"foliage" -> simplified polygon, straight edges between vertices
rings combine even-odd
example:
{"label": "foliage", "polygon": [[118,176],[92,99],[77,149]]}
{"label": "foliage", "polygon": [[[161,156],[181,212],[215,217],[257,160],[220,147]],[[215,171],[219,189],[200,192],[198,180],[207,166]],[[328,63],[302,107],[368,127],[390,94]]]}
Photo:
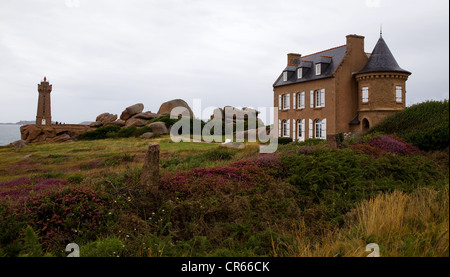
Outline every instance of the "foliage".
{"label": "foliage", "polygon": [[278,156],[272,155],[270,160],[267,156],[260,159],[240,161],[232,163],[226,166],[210,168],[199,168],[188,171],[175,173],[166,173],[161,179],[160,184],[160,188],[166,191],[174,193],[181,198],[188,198],[194,195],[202,197],[213,191],[220,191],[229,193],[233,191],[244,191],[248,189],[253,188],[270,181],[273,175],[279,174],[278,170],[268,170],[261,165],[276,167],[282,164],[278,160]]}
{"label": "foliage", "polygon": [[387,118],[381,123],[374,127],[369,131],[370,133],[381,132],[388,134],[393,134],[398,136],[422,150],[441,150],[447,148],[449,145],[449,103],[448,99],[443,101],[429,101],[422,103],[413,105],[400,112],[398,112]]}
{"label": "foliage", "polygon": [[80,246],[80,257],[118,257],[123,249],[124,245],[120,239],[113,237],[109,237],[104,239],[99,239],[82,246]]}
{"label": "foliage", "polygon": [[17,213],[22,215],[27,223],[27,224],[40,231],[43,236],[42,240],[46,247],[50,243],[66,243],[94,238],[96,233],[105,230],[106,222],[111,218],[107,215],[111,208],[108,197],[100,192],[90,188],[84,187],[72,187],[70,186],[63,189],[48,191],[47,193],[29,197],[25,203],[25,206]]}
{"label": "foliage", "polygon": [[292,142],[293,141],[292,138],[288,137],[279,137],[278,140],[278,144],[281,145],[287,144]]}
{"label": "foliage", "polygon": [[399,155],[408,155],[418,153],[419,149],[397,137],[392,135],[384,135],[380,136],[374,137],[365,143],[358,143],[351,148],[358,149],[369,155],[374,156],[380,156],[382,153],[387,152],[393,153]]}
{"label": "foliage", "polygon": [[445,175],[437,170],[435,164],[418,155],[400,156],[387,153],[377,159],[373,159],[371,156],[355,152],[350,149],[334,150],[317,148],[313,151],[303,155],[300,150],[288,153],[282,157],[283,167],[287,169],[289,182],[297,188],[302,196],[299,203],[303,207],[307,207],[312,204],[320,205],[329,219],[333,219],[337,222],[342,222],[342,215],[355,207],[355,203],[372,196],[382,191],[391,191],[395,189],[403,191],[408,191],[419,186],[427,186],[434,184],[440,180],[445,179]]}
{"label": "foliage", "polygon": [[32,227],[28,226],[27,227],[24,232],[24,244],[23,249],[20,254],[20,256],[25,257],[42,257],[43,255],[42,245],[39,242],[38,237]]}
{"label": "foliage", "polygon": [[98,128],[94,130],[83,133],[78,136],[78,139],[83,140],[105,139],[112,136],[111,135],[112,133],[116,133],[120,130],[120,126],[104,126]]}

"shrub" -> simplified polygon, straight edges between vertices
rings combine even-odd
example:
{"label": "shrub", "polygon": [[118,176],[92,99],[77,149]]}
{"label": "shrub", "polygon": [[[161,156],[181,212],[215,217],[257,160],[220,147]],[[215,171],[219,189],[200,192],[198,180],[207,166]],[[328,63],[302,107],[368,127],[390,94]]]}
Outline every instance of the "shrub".
{"label": "shrub", "polygon": [[304,207],[310,207],[313,203],[321,207],[329,219],[342,220],[341,215],[349,211],[357,202],[377,194],[382,191],[391,191],[395,189],[409,191],[419,186],[441,186],[445,176],[432,161],[426,159],[420,155],[393,155],[388,152],[378,159],[374,159],[370,156],[350,149],[335,150],[316,148],[313,152],[307,155],[299,155],[300,150],[284,154],[281,159],[287,175],[288,182],[298,188],[300,195],[299,204]]}
{"label": "shrub", "polygon": [[279,137],[278,140],[278,144],[281,145],[287,144],[292,142],[293,141],[292,138],[286,137]]}
{"label": "shrub", "polygon": [[108,219],[108,213],[111,208],[109,202],[108,197],[96,190],[84,187],[66,187],[68,188],[51,191],[31,197],[25,202],[25,206],[17,212],[24,217],[30,226],[42,233],[44,246],[48,246],[49,242],[56,243],[66,243],[94,238],[96,234],[104,230],[105,224]]}
{"label": "shrub", "polygon": [[232,149],[220,147],[219,147],[217,148],[216,148],[209,150],[203,154],[202,155],[204,158],[210,161],[226,160],[230,160],[236,153],[237,151]]}
{"label": "shrub", "polygon": [[89,243],[85,245],[80,247],[80,256],[83,257],[118,257],[124,246],[121,240],[117,238],[112,237],[110,238],[100,239]]}
{"label": "shrub", "polygon": [[38,178],[34,181],[25,177],[23,177],[18,179],[0,184],[0,197],[7,197],[12,200],[18,200],[23,199],[29,196],[30,192],[33,192],[38,194],[50,189],[61,187],[68,185],[68,182],[64,180],[54,179],[45,179],[43,180]]}
{"label": "shrub", "polygon": [[180,119],[172,119],[171,120],[170,115],[164,115],[157,118],[151,119],[149,122],[148,120],[148,124],[155,122],[161,122],[165,123],[166,127],[169,128],[179,120]]}
{"label": "shrub", "polygon": [[117,132],[117,137],[126,138],[130,137],[132,136],[135,131],[136,133],[137,127],[133,125],[128,127],[122,128]]}
{"label": "shrub", "polygon": [[441,150],[447,148],[449,144],[449,103],[447,99],[443,101],[429,101],[422,103],[413,105],[400,112],[398,112],[387,118],[382,122],[371,129],[368,133],[379,132],[387,134],[393,134],[398,136],[422,150]]}
{"label": "shrub", "polygon": [[42,245],[39,242],[38,237],[32,227],[28,226],[27,227],[24,232],[24,246],[20,254],[20,256],[25,257],[42,257],[43,255]]}
{"label": "shrub", "polygon": [[281,163],[277,155],[271,156],[264,156],[260,159],[254,159],[235,162],[226,166],[210,168],[199,168],[174,174],[172,173],[167,173],[160,179],[160,188],[166,191],[173,193],[182,198],[188,198],[194,195],[203,196],[215,191],[220,191],[229,193],[232,191],[239,191],[243,192],[247,190],[269,182],[275,176],[279,176]]}
{"label": "shrub", "polygon": [[118,126],[103,126],[105,127],[100,127],[94,130],[83,133],[78,136],[78,139],[83,140],[88,140],[105,139],[111,136],[111,133],[117,133],[121,128]]}
{"label": "shrub", "polygon": [[419,150],[415,147],[408,143],[406,143],[399,138],[391,135],[392,136],[381,136],[374,138],[367,142],[369,143],[367,144],[375,148],[382,152],[389,152],[394,153],[400,155],[413,154],[418,152]]}

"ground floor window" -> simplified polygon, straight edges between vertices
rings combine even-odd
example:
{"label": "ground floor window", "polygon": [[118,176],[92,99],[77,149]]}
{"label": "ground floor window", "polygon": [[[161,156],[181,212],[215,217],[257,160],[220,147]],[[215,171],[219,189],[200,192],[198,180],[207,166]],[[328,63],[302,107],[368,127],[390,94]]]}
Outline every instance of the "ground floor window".
{"label": "ground floor window", "polygon": [[289,137],[289,122],[287,120],[283,120],[282,123],[282,136],[285,137]]}

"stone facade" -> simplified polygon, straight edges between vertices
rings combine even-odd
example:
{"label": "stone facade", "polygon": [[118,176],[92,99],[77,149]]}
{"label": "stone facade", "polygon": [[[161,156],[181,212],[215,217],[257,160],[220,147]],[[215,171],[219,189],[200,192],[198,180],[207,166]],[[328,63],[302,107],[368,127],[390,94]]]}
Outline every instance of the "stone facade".
{"label": "stone facade", "polygon": [[[288,54],[288,63],[286,68],[274,84],[274,105],[279,108],[278,117],[279,137],[289,137],[301,141],[312,138],[326,139],[333,141],[337,133],[349,133],[359,132],[371,127],[382,121],[386,116],[405,108],[405,102],[406,80],[411,73],[401,69],[398,65],[381,37],[373,52],[373,57],[364,51],[364,37],[356,35],[347,35],[345,45],[333,48],[306,56],[298,54]],[[364,96],[368,93],[369,97],[363,100],[363,87],[365,91]]]}

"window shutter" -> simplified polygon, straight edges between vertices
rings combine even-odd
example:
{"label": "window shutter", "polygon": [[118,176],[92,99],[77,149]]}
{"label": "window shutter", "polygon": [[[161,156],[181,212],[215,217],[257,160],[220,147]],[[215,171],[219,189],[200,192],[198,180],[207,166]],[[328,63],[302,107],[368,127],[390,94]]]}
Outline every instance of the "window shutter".
{"label": "window shutter", "polygon": [[322,89],[320,93],[321,93],[321,107],[325,107],[325,89]]}
{"label": "window shutter", "polygon": [[302,121],[301,119],[301,123],[302,129],[301,127],[302,131],[301,136],[301,140],[304,141],[305,139],[305,119],[303,119]]}
{"label": "window shutter", "polygon": [[293,108],[295,111],[296,107],[296,93],[293,93]]}
{"label": "window shutter", "polygon": [[278,136],[281,137],[281,133],[282,129],[281,126],[282,128],[281,124],[281,120],[279,120],[279,121]]}
{"label": "window shutter", "polygon": [[312,89],[310,92],[310,108],[314,108],[314,92]]}
{"label": "window shutter", "polygon": [[328,120],[324,119],[322,121],[322,138],[325,139],[326,139],[326,124],[327,126],[326,121]]}
{"label": "window shutter", "polygon": [[279,95],[278,100],[278,107],[280,111],[282,108],[282,97],[283,96]]}
{"label": "window shutter", "polygon": [[287,106],[286,104],[287,109],[290,109],[290,94],[287,94],[286,96]]}
{"label": "window shutter", "polygon": [[296,129],[297,124],[296,126],[296,120],[294,119],[292,119],[293,137],[292,135],[293,139],[293,141],[296,141],[297,138],[296,135],[297,132],[296,131],[297,127]]}
{"label": "window shutter", "polygon": [[287,133],[286,137],[290,137],[290,120],[286,120],[286,132],[287,130],[286,134]]}
{"label": "window shutter", "polygon": [[302,92],[301,95],[301,107],[299,108],[304,109],[305,107],[305,92]]}
{"label": "window shutter", "polygon": [[313,123],[312,119],[309,119],[309,138],[313,138]]}

